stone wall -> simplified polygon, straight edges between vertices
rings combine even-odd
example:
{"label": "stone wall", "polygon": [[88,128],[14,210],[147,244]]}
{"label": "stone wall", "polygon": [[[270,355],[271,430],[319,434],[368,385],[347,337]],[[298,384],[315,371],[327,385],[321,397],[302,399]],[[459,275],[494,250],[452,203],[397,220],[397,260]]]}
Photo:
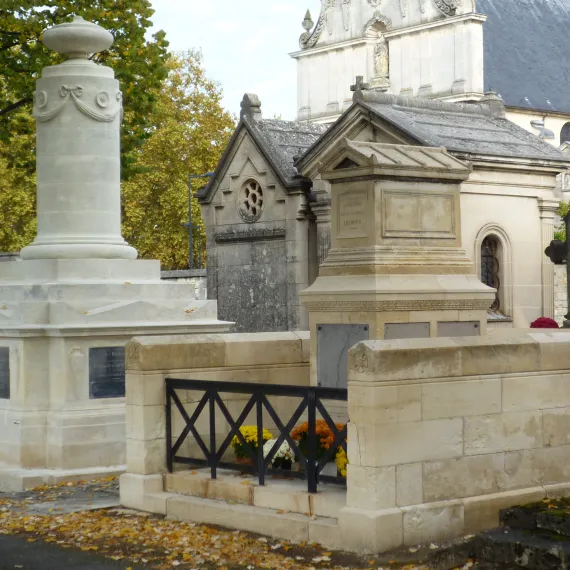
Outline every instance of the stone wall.
{"label": "stone wall", "polygon": [[568,311],[568,306],[567,269],[565,265],[554,265],[554,295],[555,319],[560,326],[562,326]]}
{"label": "stone wall", "polygon": [[172,281],[190,283],[194,284],[195,292],[195,300],[207,300],[207,269],[196,269],[194,270],[164,271],[161,272],[161,279],[167,281]]}
{"label": "stone wall", "polygon": [[570,333],[563,331],[533,332],[495,331],[486,337],[361,343],[349,352],[349,461],[347,507],[339,516],[339,533],[347,548],[376,552],[404,545],[422,544],[472,533],[498,526],[498,510],[517,504],[523,504],[554,496],[570,495]]}

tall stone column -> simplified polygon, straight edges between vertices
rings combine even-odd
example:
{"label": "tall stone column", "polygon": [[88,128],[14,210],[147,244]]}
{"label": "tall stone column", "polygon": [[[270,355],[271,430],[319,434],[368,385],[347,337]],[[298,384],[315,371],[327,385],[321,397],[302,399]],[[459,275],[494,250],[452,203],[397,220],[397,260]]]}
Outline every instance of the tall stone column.
{"label": "tall stone column", "polygon": [[35,241],[21,252],[22,259],[136,259],[138,253],[121,237],[120,178],[120,128],[122,117],[122,92],[112,69],[98,65],[88,59],[90,55],[109,48],[113,42],[112,33],[77,16],[73,22],[56,26],[46,31],[43,36],[43,44],[69,58],[64,63],[44,69],[35,93],[34,115],[37,123],[37,187],[38,231]]}
{"label": "tall stone column", "polygon": [[[554,266],[549,258],[543,255],[542,262],[542,316],[550,318],[554,318],[555,314],[554,293]],[[559,203],[555,200],[542,199],[539,203],[541,222],[541,242],[543,251],[547,249],[554,237],[556,213]]]}

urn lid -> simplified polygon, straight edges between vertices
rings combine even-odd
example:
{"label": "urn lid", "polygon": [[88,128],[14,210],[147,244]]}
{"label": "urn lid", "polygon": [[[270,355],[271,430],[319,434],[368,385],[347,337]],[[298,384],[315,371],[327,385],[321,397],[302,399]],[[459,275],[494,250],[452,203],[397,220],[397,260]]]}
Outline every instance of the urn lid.
{"label": "urn lid", "polygon": [[69,59],[87,59],[91,54],[99,52],[109,48],[113,44],[114,38],[110,32],[98,25],[87,21],[78,15],[72,22],[57,25],[44,31],[42,39],[43,43],[49,48],[60,53],[67,55]]}

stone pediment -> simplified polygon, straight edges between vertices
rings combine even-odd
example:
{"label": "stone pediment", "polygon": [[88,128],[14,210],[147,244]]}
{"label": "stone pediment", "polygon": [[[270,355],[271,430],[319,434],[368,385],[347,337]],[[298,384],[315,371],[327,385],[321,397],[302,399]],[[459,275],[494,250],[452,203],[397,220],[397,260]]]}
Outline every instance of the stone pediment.
{"label": "stone pediment", "polygon": [[324,180],[332,180],[374,174],[420,178],[466,180],[469,176],[472,169],[469,165],[447,153],[445,149],[403,145],[399,145],[354,141],[344,138],[336,142],[328,162],[322,163],[320,174]]}

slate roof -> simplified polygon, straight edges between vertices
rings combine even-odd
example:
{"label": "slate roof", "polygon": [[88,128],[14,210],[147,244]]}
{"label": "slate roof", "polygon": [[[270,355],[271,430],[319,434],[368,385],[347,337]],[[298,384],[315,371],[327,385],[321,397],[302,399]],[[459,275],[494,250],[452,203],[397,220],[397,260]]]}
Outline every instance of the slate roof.
{"label": "slate roof", "polygon": [[570,155],[561,152],[556,148],[504,118],[504,108],[501,102],[497,100],[475,103],[449,103],[433,100],[391,95],[372,90],[364,90],[355,92],[355,103],[330,129],[295,165],[302,169],[313,154],[344,128],[345,124],[359,107],[367,115],[372,114],[390,124],[393,129],[411,143],[431,147],[442,147],[453,153],[491,157],[502,157],[516,159],[533,159],[550,162],[570,164]]}
{"label": "slate roof", "polygon": [[499,92],[507,106],[529,108],[550,111],[570,112],[570,35],[568,27],[570,22],[570,0],[477,0],[477,12],[489,15],[483,29],[484,39],[485,89]]}
{"label": "slate roof", "polygon": [[242,113],[241,119],[231,140],[211,179],[207,185],[195,194],[200,201],[206,201],[224,171],[228,160],[241,130],[245,128],[256,143],[270,165],[274,170],[287,190],[303,188],[309,188],[311,184],[309,180],[299,174],[294,165],[294,160],[304,154],[327,130],[329,126],[302,123],[294,121],[255,119],[246,113]]}
{"label": "slate roof", "polygon": [[486,103],[471,104],[467,103],[458,104],[415,98],[401,97],[371,92],[363,91],[357,95],[362,98],[358,103],[389,122],[406,135],[421,144],[434,147],[441,146],[452,152],[503,157],[561,161],[570,162],[570,156],[562,153],[558,149],[504,118],[498,118]]}

